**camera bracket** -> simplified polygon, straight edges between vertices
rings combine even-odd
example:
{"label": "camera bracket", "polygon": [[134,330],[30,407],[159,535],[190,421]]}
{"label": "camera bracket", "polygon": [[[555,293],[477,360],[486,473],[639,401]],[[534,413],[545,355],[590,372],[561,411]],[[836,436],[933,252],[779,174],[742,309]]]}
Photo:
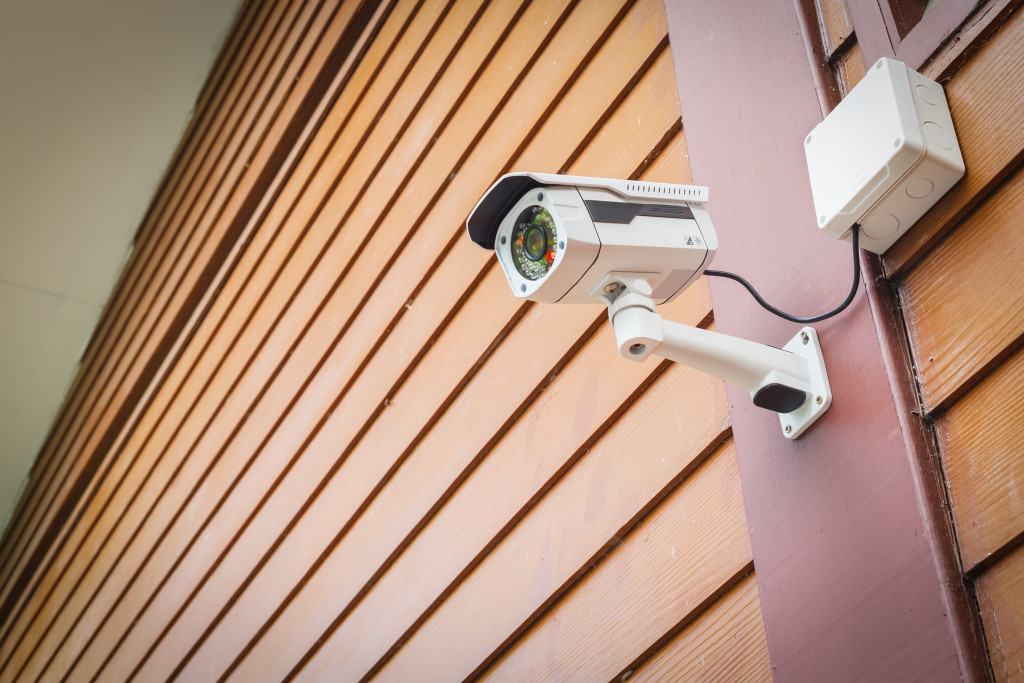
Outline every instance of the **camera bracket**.
{"label": "camera bracket", "polygon": [[664,320],[656,311],[649,284],[641,273],[610,273],[601,281],[608,284],[595,289],[594,296],[607,305],[620,354],[625,358],[639,362],[654,354],[689,366],[712,375],[749,392],[755,405],[778,413],[783,434],[787,439],[796,439],[831,406],[832,396],[817,335],[813,328],[804,327],[781,349],[715,332]]}

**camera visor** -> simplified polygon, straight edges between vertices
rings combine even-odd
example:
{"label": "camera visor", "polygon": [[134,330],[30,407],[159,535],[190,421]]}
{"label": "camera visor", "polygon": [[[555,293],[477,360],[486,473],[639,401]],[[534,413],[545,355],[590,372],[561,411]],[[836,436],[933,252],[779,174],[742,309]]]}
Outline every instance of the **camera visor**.
{"label": "camera visor", "polygon": [[511,235],[511,250],[512,258],[518,272],[524,277],[530,280],[542,279],[549,271],[553,265],[557,240],[557,232],[554,220],[548,210],[538,205],[531,205],[522,211],[516,220]]}

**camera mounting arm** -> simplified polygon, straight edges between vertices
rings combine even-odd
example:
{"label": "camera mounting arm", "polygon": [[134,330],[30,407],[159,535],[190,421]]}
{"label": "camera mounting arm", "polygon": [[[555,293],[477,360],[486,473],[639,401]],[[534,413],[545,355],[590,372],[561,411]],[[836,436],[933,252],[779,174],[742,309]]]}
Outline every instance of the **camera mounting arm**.
{"label": "camera mounting arm", "polygon": [[712,375],[749,392],[755,405],[778,413],[784,436],[790,439],[797,438],[830,407],[832,397],[816,333],[811,327],[805,327],[781,349],[715,332],[664,320],[656,311],[649,284],[641,273],[610,273],[594,291],[594,295],[607,305],[620,354],[626,358],[638,362],[653,354],[681,363]]}

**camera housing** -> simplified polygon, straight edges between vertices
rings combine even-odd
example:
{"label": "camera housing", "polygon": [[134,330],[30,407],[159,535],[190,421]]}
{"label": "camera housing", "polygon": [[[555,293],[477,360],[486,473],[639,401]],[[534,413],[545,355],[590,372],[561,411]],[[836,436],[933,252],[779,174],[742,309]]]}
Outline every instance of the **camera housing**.
{"label": "camera housing", "polygon": [[662,319],[654,307],[675,297],[708,268],[717,248],[717,238],[704,206],[708,188],[657,183],[531,173],[513,173],[501,177],[478,202],[466,222],[468,235],[477,246],[494,250],[515,296],[545,303],[605,303],[621,357],[640,363],[653,354],[707,372],[749,392],[755,405],[778,413],[782,431],[787,439],[796,439],[830,407],[832,397],[817,334],[806,326],[782,349]]}
{"label": "camera housing", "polygon": [[467,230],[472,241],[482,248],[494,250],[515,296],[545,303],[595,303],[612,275],[626,273],[645,279],[651,286],[653,302],[661,304],[674,298],[709,266],[717,248],[717,237],[703,204],[707,199],[707,188],[659,183],[533,173],[505,174],[486,192],[467,219]]}

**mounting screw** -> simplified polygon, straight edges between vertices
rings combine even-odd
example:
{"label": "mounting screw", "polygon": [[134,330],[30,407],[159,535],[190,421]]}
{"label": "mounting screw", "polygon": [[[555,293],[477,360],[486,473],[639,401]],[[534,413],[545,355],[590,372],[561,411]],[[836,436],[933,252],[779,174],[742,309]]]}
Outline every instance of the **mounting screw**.
{"label": "mounting screw", "polygon": [[800,334],[801,342],[805,345],[809,343],[809,338],[808,334],[804,331],[803,330]]}
{"label": "mounting screw", "polygon": [[791,425],[788,425],[788,424],[784,426],[784,430],[786,434],[787,434],[791,433],[792,429]]}
{"label": "mounting screw", "polygon": [[823,403],[823,397],[819,395],[820,396],[816,396],[816,400],[815,398],[817,404],[820,405]]}
{"label": "mounting screw", "polygon": [[620,285],[616,282],[612,282],[607,285],[604,289],[604,293],[610,294],[614,293],[619,290]]}
{"label": "mounting screw", "polygon": [[619,678],[619,681],[622,682],[626,681],[631,678],[634,673],[634,669],[628,669],[623,672]]}
{"label": "mounting screw", "polygon": [[641,343],[633,343],[629,348],[630,353],[635,355],[639,355],[643,353],[646,349],[645,345]]}

